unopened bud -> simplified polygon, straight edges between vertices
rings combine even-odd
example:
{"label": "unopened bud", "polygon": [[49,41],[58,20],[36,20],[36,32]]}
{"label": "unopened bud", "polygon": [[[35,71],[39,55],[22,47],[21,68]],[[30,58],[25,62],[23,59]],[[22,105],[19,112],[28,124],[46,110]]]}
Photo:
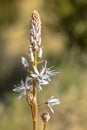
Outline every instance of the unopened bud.
{"label": "unopened bud", "polygon": [[27,102],[30,104],[28,105],[32,105],[35,104],[36,100],[36,99],[33,95],[32,93],[29,93],[27,97]]}
{"label": "unopened bud", "polygon": [[49,112],[45,112],[43,113],[42,113],[41,117],[43,122],[45,123],[49,123],[48,122],[50,118]]}
{"label": "unopened bud", "polygon": [[42,48],[41,46],[38,50],[38,58],[40,58],[41,60],[42,56]]}
{"label": "unopened bud", "polygon": [[32,62],[34,62],[34,55],[32,46],[30,46],[29,51],[29,55],[31,63]]}

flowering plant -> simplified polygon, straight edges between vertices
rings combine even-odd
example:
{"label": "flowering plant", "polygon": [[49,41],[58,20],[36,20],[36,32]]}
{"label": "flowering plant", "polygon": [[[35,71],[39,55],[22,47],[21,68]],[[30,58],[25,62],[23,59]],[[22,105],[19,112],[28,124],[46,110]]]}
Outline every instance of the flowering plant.
{"label": "flowering plant", "polygon": [[[24,96],[25,96],[27,91],[28,91],[27,100],[28,103],[31,108],[32,117],[33,121],[33,130],[37,130],[38,114],[38,107],[41,105],[38,103],[37,96],[37,91],[43,91],[43,86],[49,84],[51,80],[52,79],[50,78],[58,73],[60,73],[53,70],[52,71],[52,67],[48,68],[47,67],[47,61],[42,61],[42,56],[43,48],[41,44],[41,22],[39,14],[35,9],[32,14],[31,20],[30,23],[30,39],[29,54],[30,62],[29,64],[26,58],[22,57],[21,60],[22,63],[24,67],[29,73],[30,74],[26,77],[25,82],[22,80],[21,79],[21,84],[17,86],[15,84],[15,89],[14,87],[13,91],[18,92],[20,93],[19,98],[20,99]],[[46,104],[49,108],[52,113],[54,113],[53,106],[58,104],[60,103],[59,99],[57,99],[53,96],[52,96],[43,104]],[[48,111],[44,111],[46,112],[42,113],[41,117],[44,124],[43,130],[47,129],[46,128],[46,126],[50,118],[50,115]],[[42,66],[41,72],[38,68],[38,64],[42,62],[44,62],[44,66]],[[31,63],[33,71],[30,71],[30,65]]]}

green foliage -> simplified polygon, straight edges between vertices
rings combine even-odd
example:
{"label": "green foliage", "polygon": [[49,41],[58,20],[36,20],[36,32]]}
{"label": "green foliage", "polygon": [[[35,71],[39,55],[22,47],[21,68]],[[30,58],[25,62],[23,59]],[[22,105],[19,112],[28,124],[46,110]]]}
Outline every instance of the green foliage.
{"label": "green foliage", "polygon": [[77,0],[79,1],[72,0],[74,1],[70,0],[47,0],[49,1],[45,1],[44,6],[46,14],[49,14],[50,16],[50,21],[52,21],[52,23],[49,22],[47,23],[50,28],[55,31],[58,32],[65,33],[63,34],[67,37],[68,41],[66,48],[71,49],[69,48],[76,47],[80,48],[81,51],[87,51],[87,1],[85,0]]}

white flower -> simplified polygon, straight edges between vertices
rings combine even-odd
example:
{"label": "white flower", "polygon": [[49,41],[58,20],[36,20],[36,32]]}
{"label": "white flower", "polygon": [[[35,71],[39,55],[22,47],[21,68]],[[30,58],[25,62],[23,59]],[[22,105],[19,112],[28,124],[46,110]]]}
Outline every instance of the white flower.
{"label": "white flower", "polygon": [[50,82],[43,80],[39,80],[38,78],[36,85],[38,89],[38,91],[42,91],[42,85],[46,85]]}
{"label": "white flower", "polygon": [[29,67],[28,60],[27,62],[26,58],[22,57],[21,60],[22,63],[25,68],[28,67]]}
{"label": "white flower", "polygon": [[25,94],[26,96],[26,91],[32,88],[32,79],[28,77],[27,77],[24,83],[23,79],[22,81],[21,79],[21,84],[17,86],[15,85],[16,88],[13,89],[13,91],[18,92],[20,92],[19,99],[21,99]]}
{"label": "white flower", "polygon": [[35,75],[34,73],[30,75],[33,77],[37,79],[37,87],[39,91],[42,91],[42,89],[41,85],[47,85],[49,83],[46,79],[48,78],[44,75],[44,67],[40,73],[37,68],[37,67],[34,66]]}
{"label": "white flower", "polygon": [[47,73],[45,76],[45,69],[47,68],[44,67],[41,72],[39,72],[36,66],[33,66],[35,73],[36,74],[31,74],[32,77],[36,77],[39,81],[46,82],[43,80],[47,80],[48,76]]}
{"label": "white flower", "polygon": [[46,68],[47,64],[47,61],[45,61],[44,72],[45,77],[47,77],[48,81],[51,81],[50,77],[56,75],[58,73],[60,72],[54,72],[56,71],[51,69],[54,67]]}
{"label": "white flower", "polygon": [[50,109],[53,114],[54,112],[52,106],[59,104],[60,104],[60,103],[59,99],[57,99],[53,96],[51,96],[46,103],[47,105],[48,103],[48,106]]}

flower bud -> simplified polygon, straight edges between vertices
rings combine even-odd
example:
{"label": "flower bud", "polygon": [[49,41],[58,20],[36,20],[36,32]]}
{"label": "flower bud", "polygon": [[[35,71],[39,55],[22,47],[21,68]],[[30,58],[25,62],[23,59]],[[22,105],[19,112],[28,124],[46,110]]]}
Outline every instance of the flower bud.
{"label": "flower bud", "polygon": [[49,123],[48,122],[50,118],[49,112],[45,111],[47,112],[42,113],[41,117],[43,122],[45,123]]}
{"label": "flower bud", "polygon": [[30,104],[28,105],[32,105],[35,104],[36,100],[36,97],[33,96],[33,93],[29,93],[27,97],[27,102]]}
{"label": "flower bud", "polygon": [[41,59],[42,57],[42,48],[41,46],[38,50],[38,58]]}
{"label": "flower bud", "polygon": [[29,51],[29,55],[31,63],[32,62],[34,62],[34,55],[32,46],[30,46]]}
{"label": "flower bud", "polygon": [[35,9],[32,14],[30,25],[30,43],[33,47],[34,50],[38,50],[38,47],[41,46],[41,22],[39,14]]}

